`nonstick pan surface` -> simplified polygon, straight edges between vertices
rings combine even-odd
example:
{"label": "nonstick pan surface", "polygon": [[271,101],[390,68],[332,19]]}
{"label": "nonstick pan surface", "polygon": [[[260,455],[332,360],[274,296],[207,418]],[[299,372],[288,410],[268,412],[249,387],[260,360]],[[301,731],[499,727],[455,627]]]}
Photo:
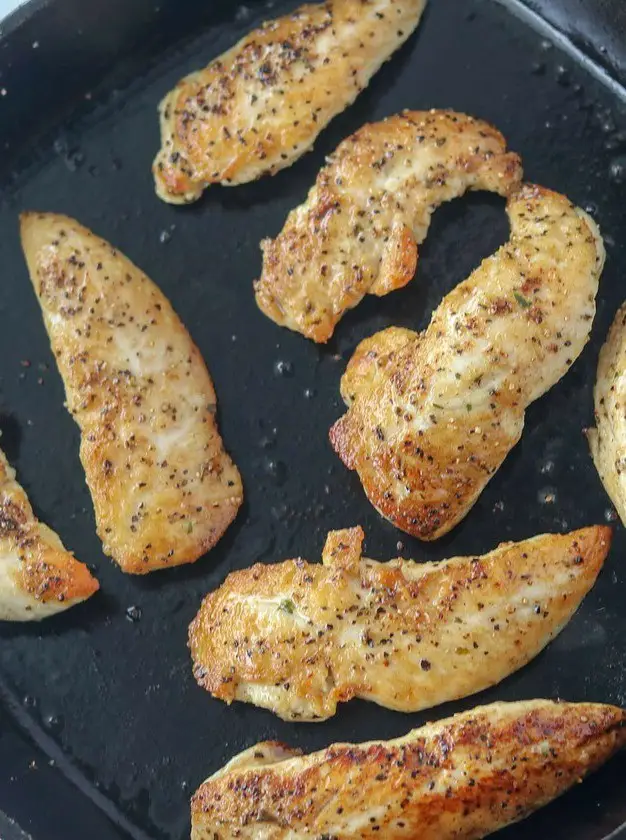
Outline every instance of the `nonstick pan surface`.
{"label": "nonstick pan surface", "polygon": [[[233,189],[211,188],[197,205],[175,209],[154,196],[150,166],[159,142],[156,103],[182,75],[208,62],[258,22],[294,7],[295,2],[209,3],[106,3],[93,1],[86,10],[71,2],[42,4],[26,13],[0,43],[0,355],[1,441],[40,515],[97,574],[103,589],[89,602],[39,626],[0,626],[0,806],[37,840],[112,840],[129,837],[175,840],[188,836],[188,799],[194,788],[235,753],[260,739],[277,738],[311,751],[335,741],[395,737],[426,721],[486,702],[541,697],[626,703],[626,539],[591,462],[583,430],[593,422],[592,392],[598,353],[616,310],[626,296],[623,195],[626,176],[626,114],[617,81],[599,78],[584,58],[563,50],[506,6],[489,0],[432,0],[419,31],[375,78],[366,92],[321,135],[312,153],[276,177]],[[452,107],[492,121],[523,156],[527,178],[563,192],[600,221],[608,254],[591,341],[568,375],[528,411],[524,436],[463,523],[444,539],[426,546],[395,530],[369,507],[355,474],[346,471],[328,446],[327,429],[342,412],[338,382],[357,341],[392,323],[421,330],[442,296],[508,237],[502,200],[479,193],[439,209],[421,255],[416,280],[384,299],[368,299],[342,321],[330,346],[319,347],[270,323],[255,307],[251,284],[260,267],[259,239],[278,232],[289,209],[303,199],[327,153],[363,123],[409,108]],[[354,701],[323,725],[291,725],[243,703],[228,708],[195,686],[186,647],[187,627],[205,594],[234,569],[299,555],[317,560],[328,530],[362,524],[368,556],[385,560],[398,554],[420,560],[487,551],[502,541],[608,521],[615,525],[615,542],[602,577],[564,633],[528,667],[484,694],[417,715],[403,715]],[[141,579],[124,576],[102,553],[78,456],[78,431],[63,406],[63,392],[20,250],[16,214],[25,208],[69,213],[116,245],[148,273],[169,297],[206,358],[218,392],[220,429],[245,481],[246,504],[218,547],[196,564]],[[626,760],[622,757],[545,811],[500,835],[504,839],[601,840],[626,823]],[[11,837],[16,827],[0,821],[0,837]]]}

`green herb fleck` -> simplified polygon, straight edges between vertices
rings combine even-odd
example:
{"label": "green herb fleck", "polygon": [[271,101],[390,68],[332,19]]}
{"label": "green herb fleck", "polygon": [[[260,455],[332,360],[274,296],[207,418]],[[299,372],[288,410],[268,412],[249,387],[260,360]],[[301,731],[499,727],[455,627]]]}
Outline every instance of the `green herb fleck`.
{"label": "green herb fleck", "polygon": [[293,614],[295,610],[295,605],[293,601],[289,599],[283,599],[278,606],[280,610],[289,614]]}
{"label": "green herb fleck", "polygon": [[472,411],[472,404],[470,403],[466,403],[466,409],[468,413]]}
{"label": "green herb fleck", "polygon": [[440,410],[444,410],[444,406],[441,405],[433,402],[433,407]]}
{"label": "green herb fleck", "polygon": [[193,531],[193,523],[190,519],[186,524],[186,533],[190,535]]}
{"label": "green herb fleck", "polygon": [[531,307],[532,303],[519,292],[514,292],[514,296],[518,304],[524,309]]}
{"label": "green herb fleck", "polygon": [[461,655],[468,655],[470,651],[469,650],[468,648],[464,647],[457,647],[456,650],[456,654]]}

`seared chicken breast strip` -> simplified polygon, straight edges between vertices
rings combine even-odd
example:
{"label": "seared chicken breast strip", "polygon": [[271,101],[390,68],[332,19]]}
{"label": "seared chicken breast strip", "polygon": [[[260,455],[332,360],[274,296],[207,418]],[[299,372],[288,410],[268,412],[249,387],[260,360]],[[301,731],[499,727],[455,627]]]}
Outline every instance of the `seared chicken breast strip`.
{"label": "seared chicken breast strip", "polygon": [[330,430],[330,441],[347,468],[357,471],[371,504],[397,527],[421,539],[432,540],[451,530],[467,513],[523,432],[525,408],[552,387],[567,371],[587,343],[595,312],[595,298],[604,261],[604,246],[595,222],[563,196],[541,187],[526,185],[508,199],[507,211],[511,227],[510,240],[443,299],[423,334],[392,327],[360,343],[341,381],[341,393],[349,411]]}
{"label": "seared chicken breast strip", "polygon": [[601,479],[623,523],[626,523],[626,305],[625,303],[617,313],[600,354],[594,393],[596,428],[587,431],[592,456]]}
{"label": "seared chicken breast strip", "polygon": [[336,840],[405,840],[477,840],[521,819],[557,797],[600,766],[626,744],[626,713],[617,707],[590,703],[572,704],[538,700],[485,706],[418,728],[400,739],[359,744],[336,744],[308,756],[275,742],[262,742],[240,754],[201,785],[191,801],[192,840],[309,840],[326,837]]}
{"label": "seared chicken breast strip", "polygon": [[184,78],[162,101],[160,107],[162,145],[153,166],[157,193],[165,202],[182,203],[196,200],[210,184],[234,185],[248,182],[288,167],[311,147],[318,135],[331,119],[353,102],[379,68],[418,26],[426,0],[330,0],[324,3],[304,5],[291,14],[265,23],[203,69]]}
{"label": "seared chicken breast strip", "polygon": [[97,527],[105,551],[127,572],[139,574],[195,560],[215,545],[235,516],[243,498],[240,475],[225,451],[216,423],[216,398],[213,384],[199,352],[165,296],[136,266],[116,249],[73,220],[61,215],[28,213],[22,216],[22,243],[34,287],[65,387],[68,408],[81,430],[80,455],[95,508]]}
{"label": "seared chicken breast strip", "polygon": [[435,111],[408,111],[377,123],[366,125],[342,142],[321,171],[304,204],[291,211],[279,236],[262,242],[263,266],[261,277],[255,284],[257,304],[269,318],[318,342],[327,342],[345,311],[357,305],[366,294],[384,295],[407,284],[415,274],[419,245],[425,239],[434,209],[470,190],[487,190],[506,196],[520,184],[522,174],[519,156],[506,151],[506,140],[489,124],[457,112]]}
{"label": "seared chicken breast strip", "polygon": [[605,527],[591,527],[565,535],[543,535],[517,543],[505,543],[484,557],[459,557],[442,562],[420,564],[399,559],[381,563],[361,557],[362,530],[358,528],[329,533],[321,566],[298,559],[267,566],[261,564],[230,574],[219,589],[207,596],[190,628],[190,644],[196,679],[215,696],[229,703],[237,698],[272,710],[284,720],[318,721],[334,715],[338,703],[358,696],[399,711],[412,712],[475,693],[495,684],[530,661],[565,626],[595,581],[610,546],[610,530]]}
{"label": "seared chicken breast strip", "polygon": [[65,549],[57,534],[36,518],[24,489],[17,483],[15,471],[9,464],[4,454],[0,449],[0,621],[37,621],[63,611],[87,599],[98,590],[99,585],[86,566]]}

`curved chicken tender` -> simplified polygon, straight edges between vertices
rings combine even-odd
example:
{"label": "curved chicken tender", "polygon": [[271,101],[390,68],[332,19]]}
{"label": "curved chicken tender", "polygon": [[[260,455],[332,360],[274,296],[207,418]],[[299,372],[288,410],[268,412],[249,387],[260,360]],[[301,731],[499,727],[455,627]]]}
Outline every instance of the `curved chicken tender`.
{"label": "curved chicken tender", "polygon": [[341,392],[349,410],[330,430],[330,441],[347,468],[357,470],[370,503],[397,527],[426,541],[438,538],[455,526],[468,512],[522,433],[526,407],[552,387],[568,370],[587,342],[595,312],[595,298],[604,261],[603,243],[595,223],[562,195],[528,184],[508,199],[507,210],[511,226],[510,240],[443,299],[423,334],[393,327],[365,340],[357,349],[341,381]]}
{"label": "curved chicken tender", "polygon": [[164,98],[160,106],[162,146],[153,165],[157,193],[165,202],[182,203],[196,200],[210,183],[233,185],[248,182],[288,167],[311,147],[321,130],[353,101],[385,61],[408,38],[419,22],[426,0],[330,0],[326,3],[305,5],[289,15],[264,24],[202,70],[187,76]]}
{"label": "curved chicken tender", "polygon": [[626,303],[617,313],[599,357],[596,386],[594,392],[596,427],[587,431],[592,456],[599,475],[622,521],[626,526],[626,321]]}
{"label": "curved chicken tender", "polygon": [[553,800],[600,766],[626,744],[626,712],[612,706],[589,703],[572,704],[537,700],[484,706],[417,729],[396,740],[353,744],[336,744],[308,756],[275,742],[262,742],[240,754],[201,785],[191,801],[192,840],[310,840],[314,838],[380,840],[477,840],[521,819]]}
{"label": "curved chicken tender", "polygon": [[237,513],[243,497],[240,475],[223,447],[215,419],[216,397],[211,379],[199,352],[165,296],[128,258],[75,221],[61,215],[28,213],[22,216],[22,242],[31,276],[66,391],[67,407],[81,429],[80,455],[94,504],[98,532],[105,550],[126,572],[139,574],[195,560],[215,545]]}
{"label": "curved chicken tender", "polygon": [[366,125],[341,143],[318,177],[305,203],[291,212],[278,238],[262,242],[264,255],[262,277],[255,283],[257,304],[272,320],[318,342],[327,342],[345,311],[357,305],[367,293],[382,296],[409,283],[417,266],[417,245],[425,240],[433,211],[443,203],[472,190],[487,190],[506,196],[519,185],[522,176],[520,160],[514,153],[506,153],[506,140],[489,124],[457,112],[435,110],[427,112],[406,112],[377,123]]}
{"label": "curved chicken tender", "polygon": [[66,610],[88,598],[99,589],[99,585],[86,566],[78,561],[64,547],[56,533],[37,520],[25,492],[16,480],[15,471],[8,463],[4,454],[0,449],[0,620],[13,621],[37,621]]}
{"label": "curved chicken tender", "polygon": [[595,581],[610,546],[610,528],[592,527],[563,536],[545,535],[517,543],[505,543],[484,557],[461,557],[438,563],[419,564],[398,559],[384,564],[360,557],[363,531],[359,528],[329,533],[321,566],[296,559],[270,566],[260,565],[230,574],[222,586],[206,598],[189,631],[195,678],[215,696],[229,702],[238,698],[268,708],[286,720],[322,720],[334,715],[338,703],[358,696],[399,711],[412,712],[472,694],[495,684],[530,661],[563,628]]}

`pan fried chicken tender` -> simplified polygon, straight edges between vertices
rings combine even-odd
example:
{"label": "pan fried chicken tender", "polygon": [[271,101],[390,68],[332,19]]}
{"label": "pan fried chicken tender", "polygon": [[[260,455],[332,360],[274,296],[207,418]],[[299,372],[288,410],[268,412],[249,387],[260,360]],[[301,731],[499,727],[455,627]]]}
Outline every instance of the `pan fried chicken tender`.
{"label": "pan fried chicken tender", "polygon": [[546,805],[595,770],[626,745],[626,712],[616,707],[591,703],[553,703],[548,699],[487,705],[417,729],[396,740],[353,744],[340,743],[307,755],[273,741],[263,742],[241,753],[201,785],[191,801],[192,840],[309,840],[328,837],[337,840],[407,840],[478,840]]}
{"label": "pan fried chicken tender", "polygon": [[615,318],[600,354],[596,384],[594,392],[596,427],[587,431],[588,440],[595,465],[606,490],[612,501],[623,523],[626,524],[626,318],[626,305],[622,305]]}
{"label": "pan fried chicken tender", "polygon": [[310,149],[319,133],[334,117],[352,103],[381,66],[418,26],[426,0],[330,0],[324,3],[304,5],[291,14],[265,23],[203,69],[184,78],[162,101],[160,108],[162,146],[153,165],[157,195],[169,203],[183,203],[197,200],[205,188],[214,183],[233,185],[245,183],[288,167]]}
{"label": "pan fried chicken tender", "polygon": [[63,611],[87,599],[99,589],[99,585],[86,566],[65,549],[57,534],[36,518],[25,492],[16,480],[16,474],[0,449],[0,621],[38,621]]}
{"label": "pan fried chicken tender", "polygon": [[423,334],[393,327],[364,340],[357,348],[341,381],[341,394],[349,409],[330,430],[330,442],[345,465],[358,473],[367,496],[376,509],[400,529],[427,541],[449,532],[468,512],[523,432],[525,409],[561,379],[585,347],[593,322],[598,284],[604,261],[604,246],[595,222],[563,196],[538,186],[526,185],[508,199],[507,210],[511,227],[510,240],[443,299]]}
{"label": "pan fried chicken tender", "polygon": [[322,170],[304,203],[292,211],[277,238],[263,241],[263,270],[255,286],[257,303],[263,312],[274,321],[318,342],[328,341],[341,317],[367,294],[382,296],[407,284],[415,275],[419,246],[426,237],[433,212],[438,206],[471,190],[487,190],[506,196],[520,184],[522,173],[519,156],[506,150],[506,141],[498,131],[486,123],[458,112],[433,110],[424,112],[410,111],[364,127],[342,142]]}
{"label": "pan fried chicken tender", "polygon": [[161,291],[121,253],[73,220],[61,215],[28,213],[22,216],[22,242],[32,281],[66,391],[67,407],[81,430],[80,455],[95,508],[97,529],[105,550],[127,573],[140,574],[196,560],[215,545],[237,513],[243,497],[240,475],[226,452],[215,421],[216,397],[210,376],[197,348]]}
{"label": "pan fried chicken tender", "polygon": [[361,557],[362,530],[358,528],[329,533],[321,565],[294,559],[274,565],[258,565],[230,574],[220,588],[207,596],[188,634],[196,679],[215,696],[227,702],[242,700],[270,709],[283,719],[315,721],[332,717],[338,704],[357,696],[398,711],[413,712],[484,690],[529,662],[564,627],[596,580],[610,545],[610,528],[592,527],[561,536],[543,535],[517,543],[506,543],[483,557],[459,557],[436,564],[399,560],[381,563]]}

